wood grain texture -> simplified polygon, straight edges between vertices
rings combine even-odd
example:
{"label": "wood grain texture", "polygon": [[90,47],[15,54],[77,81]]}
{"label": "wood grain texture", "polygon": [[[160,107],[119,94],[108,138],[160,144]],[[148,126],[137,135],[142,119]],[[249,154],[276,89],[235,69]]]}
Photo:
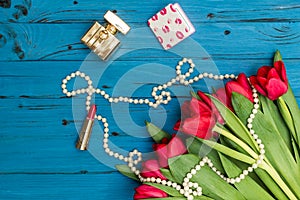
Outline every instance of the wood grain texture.
{"label": "wood grain texture", "polygon": [[[105,157],[101,152],[101,136],[100,125],[96,123],[92,146],[100,153],[94,156],[92,152],[79,152],[74,147],[78,131],[84,117],[84,95],[73,98],[66,98],[61,92],[60,84],[63,77],[82,67],[83,62],[91,67],[84,68],[84,72],[92,75],[100,61],[96,56],[87,56],[91,51],[80,42],[80,38],[95,20],[103,22],[102,16],[107,9],[115,10],[133,29],[144,28],[143,36],[146,40],[138,40],[141,48],[151,42],[157,42],[146,25],[146,20],[171,1],[139,1],[67,0],[46,1],[30,0],[0,0],[0,159],[0,199],[111,199],[115,200],[132,199],[136,183],[119,174],[111,165],[118,163],[112,160],[109,166],[109,157]],[[289,80],[299,103],[300,103],[299,67],[300,59],[300,3],[296,1],[270,1],[238,1],[234,0],[222,1],[203,1],[181,0],[179,2],[198,31],[190,37],[204,48],[214,61],[220,73],[238,73],[242,71],[253,75],[260,66],[270,64],[274,52],[277,48],[282,52],[287,68]],[[172,124],[180,117],[179,102],[188,98],[186,91],[191,89],[177,85],[172,89],[179,99],[154,111],[142,105],[130,106],[124,104],[112,105],[97,96],[96,101],[100,112],[110,119],[111,142],[124,150],[131,150],[136,147],[145,152],[150,151],[152,141],[148,138],[144,138],[147,134],[143,124],[144,120],[151,120],[172,133]],[[150,89],[159,82],[167,81],[175,75],[171,67],[169,73],[165,74],[159,73],[159,69],[152,69],[144,71],[137,67],[151,63],[158,63],[173,67],[181,57],[159,49],[144,49],[140,48],[119,58],[110,65],[95,85],[113,95],[122,95],[132,91],[131,96],[151,98]],[[120,88],[119,80],[129,73],[143,73],[142,77],[134,77]],[[124,41],[120,50],[125,50],[134,46],[135,40]],[[194,85],[194,89],[208,90],[206,83],[202,81]],[[195,56],[195,60],[204,60],[208,57]],[[212,70],[203,65],[199,67],[204,71]],[[162,116],[166,117],[165,123],[159,122]],[[188,46],[184,51],[190,51]]]}

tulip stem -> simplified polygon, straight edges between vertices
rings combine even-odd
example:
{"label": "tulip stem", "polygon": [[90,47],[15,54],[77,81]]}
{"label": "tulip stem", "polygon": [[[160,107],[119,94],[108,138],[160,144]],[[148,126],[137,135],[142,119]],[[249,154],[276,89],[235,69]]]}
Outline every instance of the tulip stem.
{"label": "tulip stem", "polygon": [[295,139],[296,143],[299,143],[297,136],[297,134],[294,126],[293,119],[288,107],[285,102],[283,98],[281,97],[280,97],[277,99],[278,107],[281,113],[283,118],[291,132],[294,139]]}
{"label": "tulip stem", "polygon": [[213,130],[214,131],[222,135],[231,140],[237,144],[242,148],[251,156],[255,159],[259,158],[258,157],[258,156],[248,145],[238,138],[231,133],[226,130],[223,128],[216,126],[215,126]]}
{"label": "tulip stem", "polygon": [[289,199],[293,200],[297,200],[297,198],[290,189],[281,178],[273,167],[269,165],[265,162],[264,162],[261,164],[263,167],[272,178],[278,185],[282,190],[288,197]]}

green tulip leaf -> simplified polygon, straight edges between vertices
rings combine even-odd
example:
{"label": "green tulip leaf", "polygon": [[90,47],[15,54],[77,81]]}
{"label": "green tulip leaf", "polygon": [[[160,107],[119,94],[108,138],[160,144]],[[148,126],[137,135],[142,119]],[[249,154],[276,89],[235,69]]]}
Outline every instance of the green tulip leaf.
{"label": "green tulip leaf", "polygon": [[291,114],[293,120],[295,131],[296,129],[296,140],[298,145],[298,149],[300,149],[300,112],[299,107],[296,100],[292,90],[291,86],[289,85],[287,93],[282,96],[283,100],[284,100]]}
{"label": "green tulip leaf", "polygon": [[285,142],[291,153],[292,151],[291,136],[289,131],[278,109],[274,102],[264,96],[260,96],[260,101],[263,113],[267,120],[272,123],[273,127],[277,129],[277,133],[280,133],[280,135],[279,135]]}
{"label": "green tulip leaf", "polygon": [[160,184],[156,183],[144,183],[146,184],[161,190],[168,194],[169,195],[175,197],[179,197],[184,196],[180,194],[179,191],[178,191],[174,188],[170,186]]}
{"label": "green tulip leaf", "polygon": [[164,177],[165,177],[169,180],[173,182],[176,182],[172,175],[172,172],[171,174],[170,170],[163,168],[160,169],[160,170]]}
{"label": "green tulip leaf", "polygon": [[282,61],[282,57],[280,51],[278,50],[277,49],[274,55],[274,60],[273,61],[274,63],[278,61]]}
{"label": "green tulip leaf", "polygon": [[135,180],[139,181],[138,177],[134,174],[128,166],[129,165],[117,165],[115,166],[118,171],[122,174],[134,180]]}
{"label": "green tulip leaf", "polygon": [[[267,200],[271,200],[275,199],[258,184],[248,175],[247,177],[240,182],[239,183],[235,183],[236,188],[240,191],[247,200],[255,200],[260,199]],[[224,168],[226,172],[229,177],[235,177],[242,173],[243,169],[240,168],[236,165],[235,165],[233,161],[220,153],[219,155],[222,162]]]}
{"label": "green tulip leaf", "polygon": [[[231,185],[226,182],[219,176],[207,166],[205,166],[193,176],[191,180],[193,182],[197,182],[202,188],[203,194],[211,198],[218,199],[222,199],[241,200],[245,199],[239,191],[238,191]],[[178,183],[182,183],[185,176],[193,167],[199,163],[200,159],[195,155],[191,154],[183,155],[169,159],[169,167],[171,172]]]}
{"label": "green tulip leaf", "polygon": [[[263,188],[266,190],[268,190],[264,183],[262,181],[257,175],[256,173],[249,173],[248,176],[249,176],[258,184]],[[239,161],[235,159],[230,159],[231,161],[232,162],[241,169],[247,169],[250,165],[246,163]],[[230,140],[227,138],[223,136],[221,136],[220,139],[221,144],[226,145],[224,146],[230,147],[235,143]],[[241,147],[237,146],[236,145],[236,150],[240,151]],[[227,157],[229,157],[228,155]]]}
{"label": "green tulip leaf", "polygon": [[263,183],[264,183],[275,197],[277,199],[283,200],[287,200],[289,199],[279,186],[276,183],[265,170],[258,168],[255,171],[255,172]]}
{"label": "green tulip leaf", "polygon": [[215,167],[222,173],[224,173],[223,167],[217,152],[216,150],[207,145],[205,145],[199,140],[195,138],[188,138],[186,141],[187,146],[189,154],[190,153],[196,155],[199,157],[205,157],[205,156],[209,157],[212,162],[213,162]]}
{"label": "green tulip leaf", "polygon": [[166,138],[171,139],[171,135],[165,132],[153,124],[149,122],[145,121],[146,127],[147,127],[147,131],[148,131],[150,135],[156,143],[160,143],[163,138]]}
{"label": "green tulip leaf", "polygon": [[[208,95],[212,100],[215,105],[225,121],[226,125],[236,136],[247,144],[253,149],[257,149],[257,146],[254,141],[249,132],[240,119],[228,108],[221,102],[217,99],[214,97],[210,95]],[[249,105],[245,105],[248,106],[249,108]]]}

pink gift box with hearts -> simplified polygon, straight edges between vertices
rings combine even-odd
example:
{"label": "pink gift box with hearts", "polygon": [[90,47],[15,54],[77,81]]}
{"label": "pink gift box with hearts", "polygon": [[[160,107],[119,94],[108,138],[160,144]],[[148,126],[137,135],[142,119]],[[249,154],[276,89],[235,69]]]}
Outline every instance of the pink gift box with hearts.
{"label": "pink gift box with hearts", "polygon": [[182,9],[178,3],[174,4],[170,4],[168,5],[148,20],[148,24],[151,29],[164,49],[168,50],[185,39],[196,31],[194,27]]}

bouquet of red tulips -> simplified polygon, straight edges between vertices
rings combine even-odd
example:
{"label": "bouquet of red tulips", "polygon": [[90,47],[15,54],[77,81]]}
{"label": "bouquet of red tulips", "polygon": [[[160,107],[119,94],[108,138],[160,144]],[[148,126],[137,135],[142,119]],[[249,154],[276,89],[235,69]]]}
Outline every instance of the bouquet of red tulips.
{"label": "bouquet of red tulips", "polygon": [[[264,66],[258,69],[257,75],[248,78],[243,73],[238,75],[235,79],[227,82],[224,88],[220,88],[213,94],[206,94],[200,91],[192,94],[191,100],[185,102],[182,106],[182,117],[173,128],[179,132],[175,135],[170,135],[150,123],[146,123],[148,131],[156,143],[152,146],[156,153],[156,158],[142,162],[141,176],[147,179],[137,189],[133,199],[172,199],[177,200],[186,199],[228,199],[233,200],[256,199],[300,199],[300,112],[297,103],[287,79],[284,63],[283,64],[279,50],[275,54],[273,66]],[[129,167],[125,165],[116,166],[120,172],[134,179],[139,180],[137,176],[131,172]]]}

